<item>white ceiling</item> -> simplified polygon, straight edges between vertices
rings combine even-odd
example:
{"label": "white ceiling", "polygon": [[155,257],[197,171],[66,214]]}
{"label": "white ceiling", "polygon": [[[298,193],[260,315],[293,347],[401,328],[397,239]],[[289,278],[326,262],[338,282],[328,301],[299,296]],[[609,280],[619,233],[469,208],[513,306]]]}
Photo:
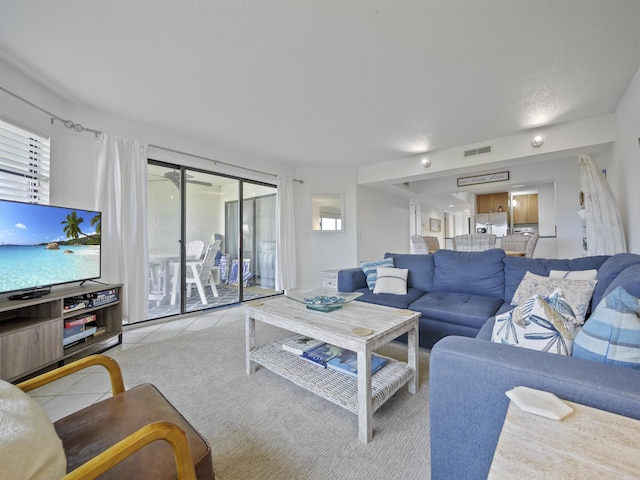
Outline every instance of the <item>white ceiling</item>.
{"label": "white ceiling", "polygon": [[417,152],[449,148],[512,134],[523,129],[612,113],[640,63],[640,0],[540,0],[304,1],[225,0],[221,1],[1,1],[0,6],[0,56],[69,100],[208,140],[222,147],[259,157],[304,166],[362,166],[395,160]]}

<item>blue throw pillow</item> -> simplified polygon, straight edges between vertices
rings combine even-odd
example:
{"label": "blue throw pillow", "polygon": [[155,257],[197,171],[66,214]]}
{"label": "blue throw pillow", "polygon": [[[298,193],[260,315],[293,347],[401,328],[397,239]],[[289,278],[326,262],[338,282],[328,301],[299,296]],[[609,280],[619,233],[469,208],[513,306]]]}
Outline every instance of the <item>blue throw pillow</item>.
{"label": "blue throw pillow", "polygon": [[629,294],[623,287],[618,287],[602,299],[591,316],[577,335],[573,347],[573,356],[589,360],[640,369],[640,300]]}
{"label": "blue throw pillow", "polygon": [[393,258],[385,258],[385,259],[376,261],[368,262],[362,262],[361,267],[366,277],[367,284],[370,290],[374,290],[377,278],[377,267],[391,268],[395,267]]}

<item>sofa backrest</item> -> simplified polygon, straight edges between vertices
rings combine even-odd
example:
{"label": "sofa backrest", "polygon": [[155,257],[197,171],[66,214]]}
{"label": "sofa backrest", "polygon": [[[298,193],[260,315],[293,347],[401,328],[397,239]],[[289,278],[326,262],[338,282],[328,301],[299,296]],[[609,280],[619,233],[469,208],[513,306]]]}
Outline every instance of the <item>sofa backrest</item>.
{"label": "sofa backrest", "polygon": [[527,271],[542,276],[548,276],[551,270],[560,270],[567,271],[599,269],[603,263],[607,260],[608,256],[593,256],[571,259],[555,259],[512,257],[505,257],[504,260],[505,285],[504,298],[506,302],[511,302],[515,292]]}
{"label": "sofa backrest", "polygon": [[433,290],[434,264],[434,255],[426,254],[399,254],[386,252],[384,258],[393,257],[395,268],[409,269],[406,286],[429,292]]}
{"label": "sofa backrest", "polygon": [[[591,306],[593,310],[604,296],[613,290],[616,286],[622,286],[631,294],[639,298],[634,292],[638,293],[638,287],[640,287],[640,277],[636,277],[635,282],[629,278],[628,269],[634,265],[640,264],[640,255],[628,253],[620,253],[612,256],[606,259],[598,270],[597,278],[598,282],[594,290]],[[620,278],[623,271],[627,276]],[[636,272],[639,270],[631,270]]]}
{"label": "sofa backrest", "polygon": [[442,292],[451,292],[481,295],[496,298],[503,298],[504,290],[504,262],[505,252],[501,249],[492,249],[481,252],[466,252],[440,249],[433,254],[435,266],[433,285],[433,291]]}

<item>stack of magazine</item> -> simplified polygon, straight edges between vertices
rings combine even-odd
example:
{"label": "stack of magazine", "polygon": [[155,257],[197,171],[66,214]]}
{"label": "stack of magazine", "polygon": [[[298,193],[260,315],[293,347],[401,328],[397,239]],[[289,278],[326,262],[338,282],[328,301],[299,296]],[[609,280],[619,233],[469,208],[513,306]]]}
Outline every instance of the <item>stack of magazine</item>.
{"label": "stack of magazine", "polygon": [[[284,340],[282,344],[282,349],[298,355],[305,360],[326,368],[330,368],[349,375],[353,377],[357,377],[357,355],[355,352],[348,350],[304,336],[296,336]],[[383,367],[387,363],[387,359],[378,355],[372,354],[371,361],[371,373],[374,374]]]}

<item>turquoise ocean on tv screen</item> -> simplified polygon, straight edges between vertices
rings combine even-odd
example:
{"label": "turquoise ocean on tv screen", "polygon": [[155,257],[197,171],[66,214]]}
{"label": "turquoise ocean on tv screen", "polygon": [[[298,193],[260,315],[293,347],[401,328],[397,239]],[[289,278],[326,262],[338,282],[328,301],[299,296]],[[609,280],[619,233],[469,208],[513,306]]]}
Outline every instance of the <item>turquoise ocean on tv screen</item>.
{"label": "turquoise ocean on tv screen", "polygon": [[[74,246],[60,245],[59,250],[51,250],[42,245],[36,246],[28,246],[12,245],[10,246],[0,246],[0,292],[4,292],[77,281],[89,278],[97,278],[100,274],[100,246]],[[66,249],[74,253],[65,253]]]}

